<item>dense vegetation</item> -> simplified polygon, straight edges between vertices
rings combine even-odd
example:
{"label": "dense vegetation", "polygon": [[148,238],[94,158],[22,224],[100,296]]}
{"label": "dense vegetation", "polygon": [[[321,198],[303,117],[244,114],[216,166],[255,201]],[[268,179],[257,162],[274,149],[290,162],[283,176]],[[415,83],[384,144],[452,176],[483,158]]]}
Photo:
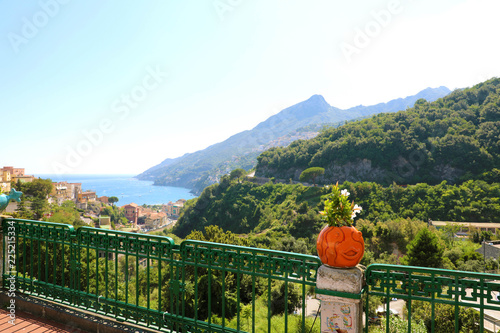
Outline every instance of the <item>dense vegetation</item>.
{"label": "dense vegetation", "polygon": [[[207,226],[216,225],[225,230],[241,234],[247,234],[252,233],[261,234],[261,241],[267,243],[267,248],[272,243],[278,243],[284,236],[293,237],[292,244],[314,244],[312,238],[319,233],[322,223],[316,209],[322,197],[329,191],[324,188],[307,187],[299,184],[295,185],[277,184],[268,183],[264,185],[258,185],[247,181],[243,182],[237,179],[230,180],[229,176],[224,176],[220,183],[208,186],[198,198],[187,201],[184,212],[174,228],[174,233],[183,238],[194,230],[202,230]],[[302,238],[303,242],[296,243],[294,238]],[[276,233],[274,237],[270,237],[269,231]],[[276,244],[281,251],[282,245]]]}
{"label": "dense vegetation", "polygon": [[298,180],[301,172],[310,167],[325,167],[325,174],[317,180],[323,184],[347,181],[374,181],[388,186],[394,182],[401,184],[415,184],[421,182],[438,185],[443,179],[453,183],[476,178],[500,164],[500,79],[493,79],[468,89],[458,90],[443,98],[431,103],[421,99],[416,102],[413,108],[395,113],[377,115],[371,118],[346,124],[342,127],[325,130],[314,139],[296,141],[289,146],[272,148],[261,154],[258,158],[256,175],[261,176]]}
{"label": "dense vegetation", "polygon": [[47,198],[52,191],[53,187],[52,183],[50,179],[36,179],[31,182],[21,183],[23,182],[12,183],[12,188],[22,192],[21,201],[18,205],[18,216],[23,218],[32,219],[40,219],[47,210],[49,206]]}
{"label": "dense vegetation", "polygon": [[363,207],[361,217],[375,222],[398,218],[414,218],[424,221],[432,220],[441,221],[474,222],[498,222],[500,215],[500,181],[496,183],[490,183],[480,180],[470,180],[458,185],[450,185],[446,181],[434,186],[423,183],[403,187],[394,184],[388,187],[384,187],[378,184],[365,182],[361,183],[355,183],[345,182],[342,186],[348,189],[353,199]]}
{"label": "dense vegetation", "polygon": [[[309,187],[298,184],[293,185],[268,183],[264,185],[258,185],[247,181],[243,182],[224,177],[220,184],[215,184],[205,189],[200,197],[187,202],[184,212],[173,231],[177,236],[184,237],[193,230],[201,230],[208,225],[217,225],[226,230],[241,234],[271,232],[280,232],[289,237],[303,238],[306,243],[313,243],[322,226],[318,211],[323,209],[322,202],[329,191],[327,187]],[[387,188],[375,183],[364,182],[355,183],[345,182],[341,187],[347,189],[351,194],[351,199],[363,207],[360,218],[374,223],[402,219],[415,219],[423,221],[433,220],[467,222],[497,222],[500,215],[500,183],[488,183],[482,180],[471,180],[458,185],[451,185],[444,181],[437,185],[419,184],[402,187],[394,184]]]}

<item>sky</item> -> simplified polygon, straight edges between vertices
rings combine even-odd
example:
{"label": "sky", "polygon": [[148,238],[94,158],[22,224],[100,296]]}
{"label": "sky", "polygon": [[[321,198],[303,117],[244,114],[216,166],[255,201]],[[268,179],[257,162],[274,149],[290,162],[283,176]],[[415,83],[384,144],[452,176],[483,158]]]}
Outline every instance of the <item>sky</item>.
{"label": "sky", "polygon": [[168,158],[173,158],[200,150],[256,125],[285,108],[305,100],[315,94],[323,95],[330,105],[344,109],[358,105],[371,105],[415,94],[428,87],[465,88],[500,75],[500,20],[500,0],[357,0],[147,0],[139,1],[63,0],[17,1],[1,0],[0,6],[0,104],[3,144],[0,148],[0,166],[24,167],[27,174],[67,173],[74,174],[138,174]]}

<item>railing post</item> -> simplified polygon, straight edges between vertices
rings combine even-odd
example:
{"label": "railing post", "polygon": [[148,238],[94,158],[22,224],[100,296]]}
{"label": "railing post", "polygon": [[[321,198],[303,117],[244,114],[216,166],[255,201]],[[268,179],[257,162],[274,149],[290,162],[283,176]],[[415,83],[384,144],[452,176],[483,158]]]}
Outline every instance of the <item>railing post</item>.
{"label": "railing post", "polygon": [[359,333],[363,332],[363,311],[362,296],[361,292],[364,285],[364,274],[365,268],[361,265],[351,268],[341,269],[323,265],[318,269],[316,287],[316,292],[317,296],[321,301],[321,332],[346,332]]}

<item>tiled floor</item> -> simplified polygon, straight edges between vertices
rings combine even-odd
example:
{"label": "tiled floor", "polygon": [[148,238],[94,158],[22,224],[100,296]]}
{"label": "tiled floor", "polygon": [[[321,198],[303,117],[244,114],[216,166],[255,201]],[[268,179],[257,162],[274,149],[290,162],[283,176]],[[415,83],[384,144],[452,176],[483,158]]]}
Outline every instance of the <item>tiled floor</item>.
{"label": "tiled floor", "polygon": [[16,314],[14,325],[8,321],[11,319],[7,310],[0,309],[0,332],[5,333],[23,332],[38,333],[47,333],[51,332],[68,333],[87,333],[79,329],[73,328],[63,324],[41,319],[27,313],[16,311],[15,316]]}

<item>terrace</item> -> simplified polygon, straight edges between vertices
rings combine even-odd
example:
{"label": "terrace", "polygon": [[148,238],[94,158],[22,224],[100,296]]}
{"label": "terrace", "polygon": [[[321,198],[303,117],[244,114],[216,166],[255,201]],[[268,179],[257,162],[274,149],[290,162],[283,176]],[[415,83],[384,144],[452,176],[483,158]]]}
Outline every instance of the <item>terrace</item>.
{"label": "terrace", "polygon": [[[415,332],[420,311],[426,311],[430,318],[427,323],[430,331],[498,332],[500,275],[403,266],[374,264],[366,268],[359,266],[352,269],[334,269],[323,265],[316,256],[189,240],[176,245],[171,238],[85,227],[76,230],[70,225],[3,217],[2,222],[1,250],[2,291],[0,302],[7,311],[4,316],[24,311],[71,326],[73,330],[108,332],[134,331],[192,332],[391,332],[403,323],[402,331]],[[437,327],[444,306],[448,311],[449,327]],[[385,315],[379,319],[371,308],[382,299]],[[389,314],[397,303],[404,311],[399,311],[399,321]],[[22,318],[17,316],[14,323],[18,324]],[[321,300],[319,308],[315,297]]]}

